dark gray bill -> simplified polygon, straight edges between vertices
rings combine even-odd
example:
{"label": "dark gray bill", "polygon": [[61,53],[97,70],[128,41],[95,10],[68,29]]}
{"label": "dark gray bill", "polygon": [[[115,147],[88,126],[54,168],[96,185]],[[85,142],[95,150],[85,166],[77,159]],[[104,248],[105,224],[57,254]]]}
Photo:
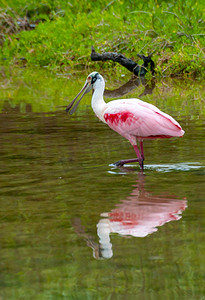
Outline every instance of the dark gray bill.
{"label": "dark gray bill", "polygon": [[[88,92],[89,88],[89,84],[87,81],[81,90],[77,95],[67,107],[66,110],[66,112],[69,112],[69,114],[73,114],[76,110],[78,105],[85,94]],[[83,91],[82,97],[81,95],[80,99],[77,102],[73,108],[73,106],[75,102],[79,96]]]}

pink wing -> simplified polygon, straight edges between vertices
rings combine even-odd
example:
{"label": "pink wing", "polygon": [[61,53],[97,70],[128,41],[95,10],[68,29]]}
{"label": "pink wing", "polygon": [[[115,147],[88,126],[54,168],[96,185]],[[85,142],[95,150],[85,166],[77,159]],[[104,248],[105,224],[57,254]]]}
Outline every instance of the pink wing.
{"label": "pink wing", "polygon": [[155,106],[137,99],[129,99],[125,100],[118,100],[112,101],[108,103],[108,107],[104,113],[104,118],[107,124],[114,130],[126,138],[130,135],[140,138],[165,138],[177,136],[183,136],[184,132],[178,122],[171,117],[167,114],[162,112]]}

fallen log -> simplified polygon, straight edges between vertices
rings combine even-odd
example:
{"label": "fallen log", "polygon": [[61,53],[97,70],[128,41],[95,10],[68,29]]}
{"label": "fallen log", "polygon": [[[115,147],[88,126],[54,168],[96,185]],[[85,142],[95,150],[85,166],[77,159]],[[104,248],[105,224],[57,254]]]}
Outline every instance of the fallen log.
{"label": "fallen log", "polygon": [[144,63],[141,66],[139,65],[131,59],[127,58],[123,55],[115,52],[105,52],[101,54],[97,53],[94,48],[92,45],[91,54],[91,60],[94,61],[104,61],[111,60],[120,64],[131,72],[135,74],[133,75],[140,76],[145,76],[148,70],[150,64],[150,69],[152,73],[153,76],[154,74],[154,69],[155,65],[153,60],[151,59],[152,53],[147,56],[138,54],[136,55],[140,58],[143,59]]}

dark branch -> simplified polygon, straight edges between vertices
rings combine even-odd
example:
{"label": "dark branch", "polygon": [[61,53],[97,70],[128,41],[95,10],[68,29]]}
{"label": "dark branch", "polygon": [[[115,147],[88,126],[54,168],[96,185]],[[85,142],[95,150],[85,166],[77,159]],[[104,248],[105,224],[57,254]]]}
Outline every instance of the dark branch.
{"label": "dark branch", "polygon": [[115,62],[117,62],[126,68],[137,76],[145,76],[146,72],[147,73],[149,65],[150,63],[150,68],[153,75],[154,73],[154,66],[155,66],[153,61],[151,58],[152,54],[148,55],[149,56],[139,55],[140,54],[136,55],[141,58],[145,62],[141,65],[143,66],[138,65],[137,63],[121,54],[114,52],[107,52],[100,54],[95,52],[95,50],[93,46],[92,45],[91,56],[91,60],[94,61],[104,61],[111,60]]}

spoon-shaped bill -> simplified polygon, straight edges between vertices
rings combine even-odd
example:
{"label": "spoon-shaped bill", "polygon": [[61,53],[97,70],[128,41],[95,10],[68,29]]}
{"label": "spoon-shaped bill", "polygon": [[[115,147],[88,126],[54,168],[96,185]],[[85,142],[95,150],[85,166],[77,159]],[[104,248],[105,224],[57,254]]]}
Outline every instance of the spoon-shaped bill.
{"label": "spoon-shaped bill", "polygon": [[[78,105],[85,94],[90,91],[90,83],[88,82],[86,82],[82,89],[80,91],[77,95],[67,107],[66,110],[66,112],[69,112],[69,114],[73,114],[76,110]],[[75,102],[79,96],[83,91],[82,97],[81,95],[80,99],[77,102],[74,107],[73,106]],[[71,111],[72,106],[74,108]]]}

